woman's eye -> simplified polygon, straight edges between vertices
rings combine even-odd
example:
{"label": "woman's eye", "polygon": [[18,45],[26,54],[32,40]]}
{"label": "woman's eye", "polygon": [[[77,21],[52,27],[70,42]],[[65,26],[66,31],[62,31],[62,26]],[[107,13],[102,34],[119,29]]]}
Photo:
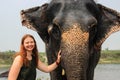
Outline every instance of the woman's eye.
{"label": "woman's eye", "polygon": [[32,40],[31,43],[34,43]]}
{"label": "woman's eye", "polygon": [[30,43],[28,42],[24,43],[26,44]]}

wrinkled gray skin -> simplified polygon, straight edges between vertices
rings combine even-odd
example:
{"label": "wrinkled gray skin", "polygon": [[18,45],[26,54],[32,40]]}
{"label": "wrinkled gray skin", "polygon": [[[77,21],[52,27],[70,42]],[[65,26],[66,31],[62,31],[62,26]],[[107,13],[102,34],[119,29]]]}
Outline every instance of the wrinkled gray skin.
{"label": "wrinkled gray skin", "polygon": [[52,80],[93,80],[94,74],[94,70],[99,60],[100,56],[101,46],[102,44],[111,34],[120,30],[120,14],[113,10],[99,4],[97,4],[92,0],[52,0],[50,3],[40,6],[21,11],[21,14],[22,24],[27,27],[33,30],[37,31],[41,38],[45,43],[46,48],[46,52],[48,60],[48,64],[49,64],[53,63],[56,59],[57,52],[58,52],[60,48],[62,50],[61,57],[61,62],[57,69],[53,71],[50,73],[51,79]]}

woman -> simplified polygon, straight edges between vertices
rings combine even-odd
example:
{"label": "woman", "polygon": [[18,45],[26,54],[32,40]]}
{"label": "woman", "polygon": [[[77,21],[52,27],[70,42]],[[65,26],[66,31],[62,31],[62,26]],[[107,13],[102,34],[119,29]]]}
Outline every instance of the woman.
{"label": "woman", "polygon": [[53,63],[51,65],[47,66],[39,60],[38,56],[38,52],[36,42],[33,36],[29,34],[25,34],[27,35],[24,35],[21,41],[21,43],[20,50],[18,54],[15,58],[12,65],[8,76],[8,80],[35,80],[36,78],[36,68],[44,72],[48,72],[47,73],[52,71],[57,67],[60,62],[60,57],[61,57],[60,55],[61,51],[58,52],[57,60]]}

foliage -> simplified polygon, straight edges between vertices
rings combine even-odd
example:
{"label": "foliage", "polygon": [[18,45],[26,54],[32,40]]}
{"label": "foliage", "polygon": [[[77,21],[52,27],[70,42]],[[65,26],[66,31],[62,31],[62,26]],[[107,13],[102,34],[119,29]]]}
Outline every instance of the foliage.
{"label": "foliage", "polygon": [[101,53],[101,57],[99,63],[120,63],[120,50],[110,50],[106,49],[108,50],[103,50]]}
{"label": "foliage", "polygon": [[[120,63],[120,50],[110,50],[106,49],[106,50],[101,51],[101,57],[99,63]],[[6,65],[9,66],[11,65],[13,60],[13,55],[17,52],[13,51],[9,50],[10,51],[0,52],[0,67],[3,67],[3,65],[6,66]],[[39,57],[41,61],[47,64],[47,60],[45,52],[39,52]]]}
{"label": "foliage", "polygon": [[2,67],[4,65],[10,65],[12,62],[14,53],[16,52],[14,51],[7,51],[3,52],[0,52],[0,67]]}
{"label": "foliage", "polygon": [[43,52],[39,52],[39,57],[42,62],[47,63],[47,61],[46,54]]}
{"label": "foliage", "polygon": [[[16,52],[14,51],[8,50],[10,51],[0,52],[0,67],[6,66],[10,66],[11,65],[13,61],[14,55]],[[47,61],[46,54],[44,52],[40,52],[39,55],[39,57],[41,61],[46,63]]]}

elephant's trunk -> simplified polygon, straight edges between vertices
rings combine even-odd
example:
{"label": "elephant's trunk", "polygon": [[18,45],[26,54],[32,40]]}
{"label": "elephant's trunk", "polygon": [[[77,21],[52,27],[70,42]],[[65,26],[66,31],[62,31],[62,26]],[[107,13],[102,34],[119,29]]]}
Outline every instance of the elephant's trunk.
{"label": "elephant's trunk", "polygon": [[88,44],[89,40],[89,33],[87,32],[82,32],[84,31],[80,30],[80,26],[76,24],[74,25],[72,26],[74,27],[69,27],[69,30],[68,28],[66,32],[66,28],[64,31],[63,29],[61,43],[62,56],[61,54],[62,58],[62,63],[63,61],[62,65],[64,69],[65,67],[65,71],[67,75],[65,76],[67,76],[67,80],[86,80],[86,75],[87,63],[89,55],[88,52],[89,52],[89,48]]}

